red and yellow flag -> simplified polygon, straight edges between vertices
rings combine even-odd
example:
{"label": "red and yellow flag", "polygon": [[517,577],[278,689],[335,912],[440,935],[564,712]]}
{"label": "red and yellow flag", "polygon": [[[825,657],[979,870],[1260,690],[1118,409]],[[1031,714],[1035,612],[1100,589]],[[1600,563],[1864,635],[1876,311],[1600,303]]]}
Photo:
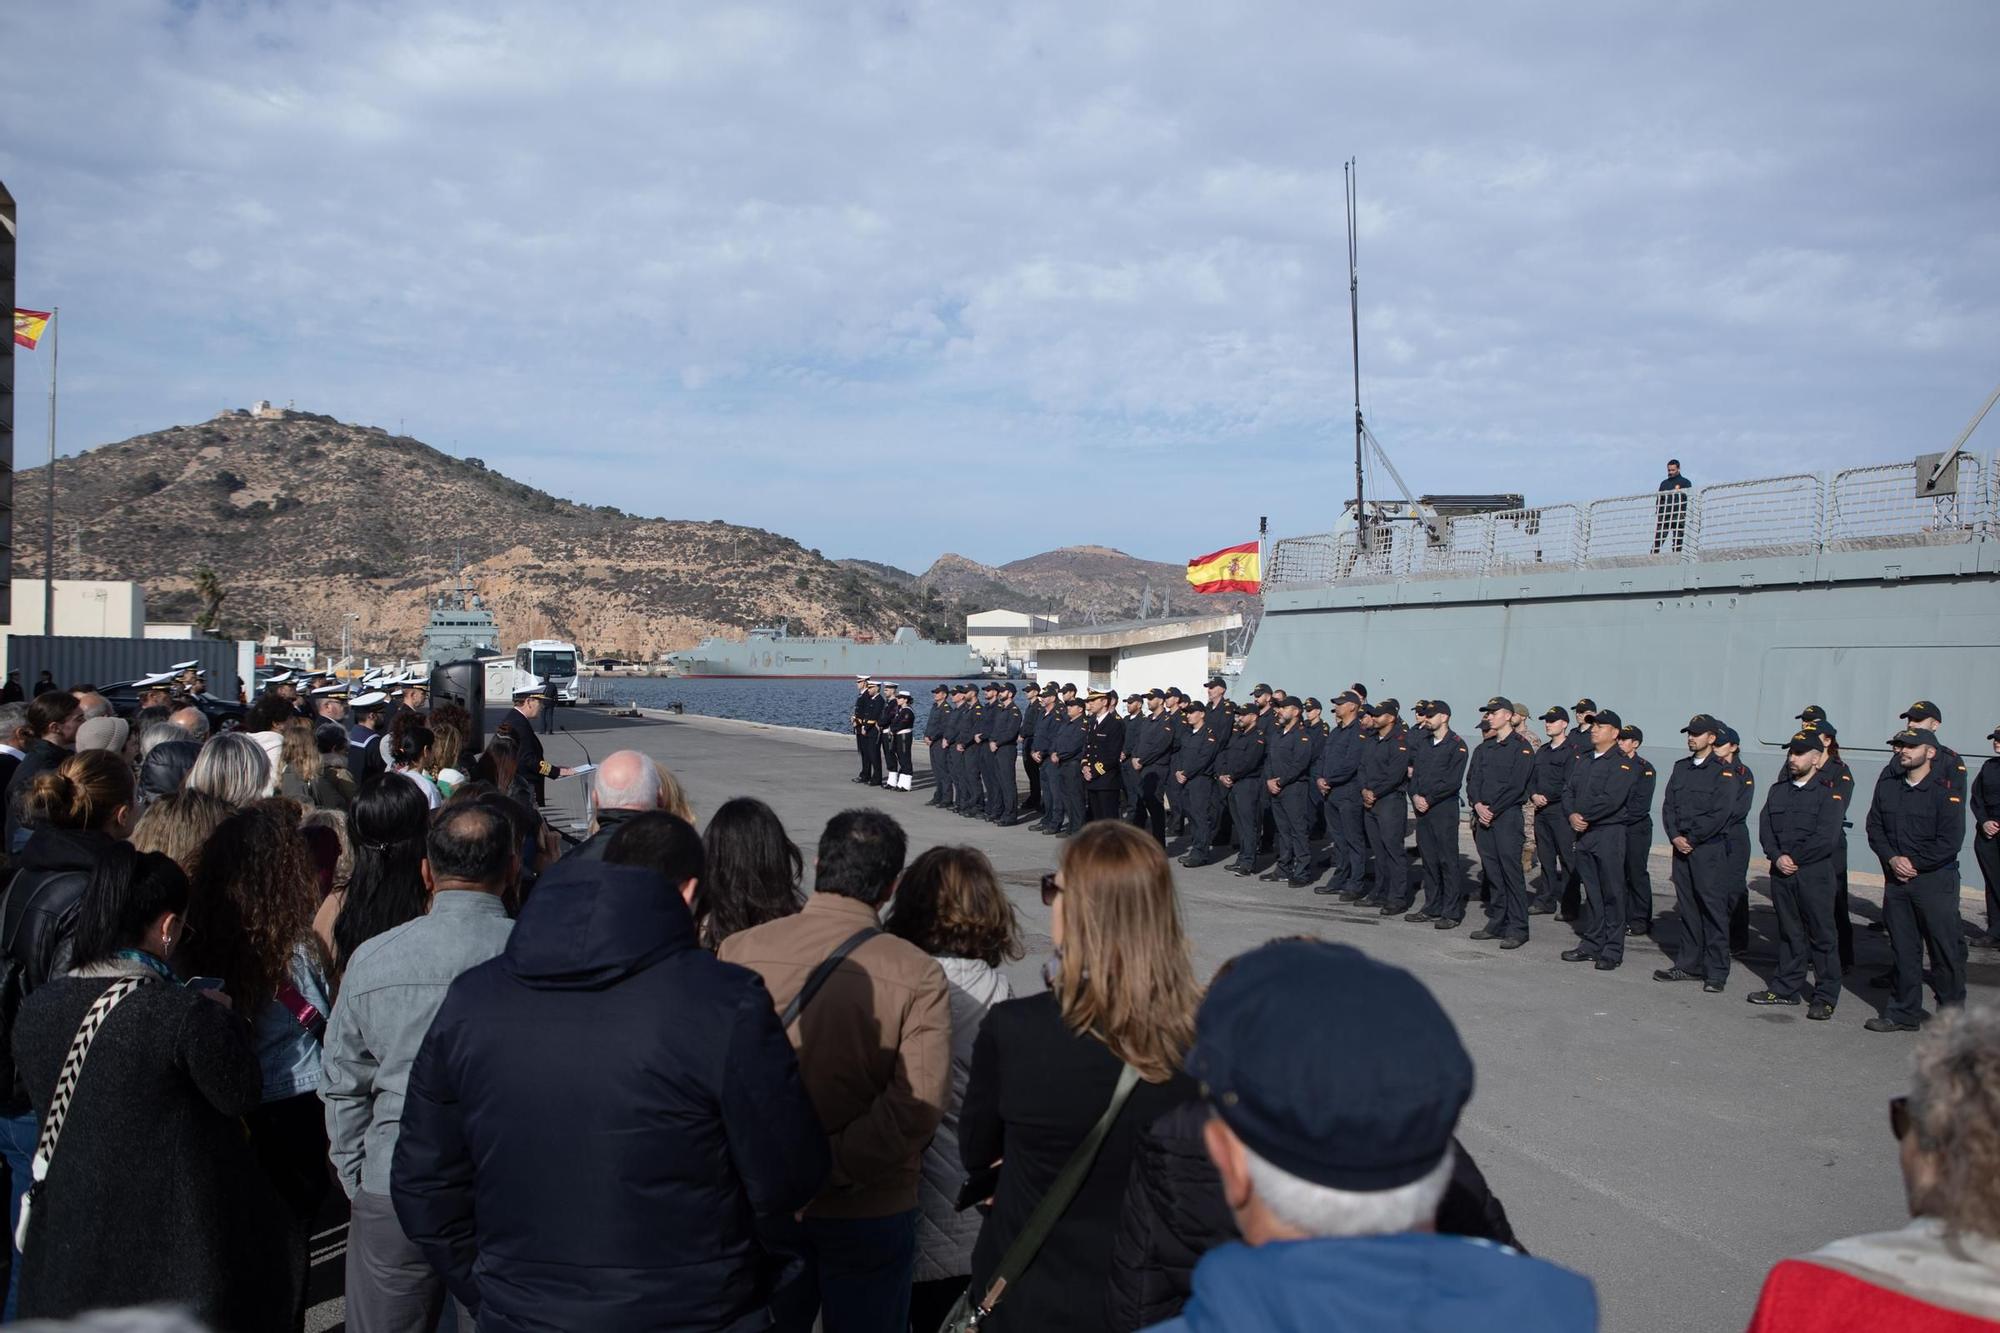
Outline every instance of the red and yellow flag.
{"label": "red and yellow flag", "polygon": [[45,331],[52,314],[46,312],[15,308],[13,312],[13,336],[16,343],[31,350],[35,348]]}
{"label": "red and yellow flag", "polygon": [[1195,592],[1203,594],[1230,592],[1259,593],[1261,586],[1259,543],[1254,540],[1192,559],[1187,564],[1187,578]]}

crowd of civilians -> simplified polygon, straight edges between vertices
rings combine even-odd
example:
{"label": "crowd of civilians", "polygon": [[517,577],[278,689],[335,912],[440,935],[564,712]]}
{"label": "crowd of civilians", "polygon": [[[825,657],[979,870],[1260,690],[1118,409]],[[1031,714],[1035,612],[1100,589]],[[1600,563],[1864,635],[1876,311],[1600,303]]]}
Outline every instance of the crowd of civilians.
{"label": "crowd of civilians", "polygon": [[[0,706],[0,759],[12,877],[0,906],[0,1130],[17,1230],[7,1317],[66,1319],[126,1306],[175,1312],[78,1328],[301,1329],[311,1225],[335,1186],[349,1197],[344,1319],[354,1333],[553,1329],[1018,1330],[1595,1329],[1599,1315],[1589,1279],[1532,1256],[1455,1131],[1475,1074],[1453,1023],[1419,979],[1348,946],[1288,937],[1239,955],[1202,987],[1165,855],[1151,836],[1113,819],[1084,825],[1041,885],[1051,942],[1040,991],[1017,998],[1002,967],[1025,954],[1015,911],[985,854],[965,846],[910,853],[898,821],[867,807],[834,816],[808,859],[763,801],[730,799],[701,829],[671,773],[635,751],[608,755],[593,775],[591,836],[566,851],[538,813],[504,733],[470,754],[471,721],[444,707],[402,717],[377,740],[260,700],[242,730],[210,735],[199,711],[125,721],[86,689]],[[2000,1010],[1944,1010],[1921,1034],[1911,1090],[1891,1107],[1913,1221],[1775,1267],[1752,1319],[1754,1331],[1977,1327],[2000,1318]]]}

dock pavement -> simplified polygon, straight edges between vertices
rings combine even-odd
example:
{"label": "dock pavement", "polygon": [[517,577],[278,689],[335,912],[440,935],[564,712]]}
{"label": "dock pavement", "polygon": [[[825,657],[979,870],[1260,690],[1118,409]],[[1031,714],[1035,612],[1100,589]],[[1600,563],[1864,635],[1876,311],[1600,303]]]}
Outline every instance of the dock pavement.
{"label": "dock pavement", "polygon": [[[1744,1003],[1775,964],[1774,919],[1753,865],[1751,956],[1736,961],[1726,994],[1651,979],[1677,929],[1664,855],[1654,856],[1656,937],[1629,939],[1624,967],[1607,973],[1558,961],[1575,936],[1552,917],[1534,917],[1531,943],[1511,953],[1466,939],[1470,926],[1444,933],[1277,884],[1227,875],[1221,865],[1174,871],[1201,977],[1235,954],[1278,936],[1306,933],[1352,944],[1421,976],[1450,1013],[1477,1065],[1477,1086],[1460,1132],[1530,1251],[1589,1275],[1598,1286],[1605,1333],[1743,1329],[1770,1265],[1838,1237],[1899,1227],[1908,1216],[1885,1104],[1907,1088],[1913,1038],[1862,1030],[1882,997],[1864,982],[1888,964],[1887,941],[1859,924],[1879,917],[1879,889],[1853,875],[1859,961],[1833,1021],[1806,1022],[1803,1008],[1761,1009]],[[579,708],[559,713],[561,731],[544,739],[550,760],[566,766],[632,748],[664,762],[682,783],[699,821],[733,795],[754,795],[773,806],[810,862],[818,831],[836,811],[863,804],[894,813],[908,831],[912,853],[940,843],[973,845],[989,855],[1020,914],[1028,954],[1007,969],[1018,994],[1037,990],[1050,943],[1038,880],[1055,865],[1062,843],[1024,826],[1006,829],[925,806],[931,787],[920,744],[913,793],[855,785],[856,755],[848,735],[666,713],[630,720]],[[582,780],[549,783],[550,817],[582,823],[588,793]],[[1367,1014],[1300,1015],[1299,1038],[1334,1042]],[[1972,950],[1972,995],[1992,999],[2000,985],[2000,955]]]}

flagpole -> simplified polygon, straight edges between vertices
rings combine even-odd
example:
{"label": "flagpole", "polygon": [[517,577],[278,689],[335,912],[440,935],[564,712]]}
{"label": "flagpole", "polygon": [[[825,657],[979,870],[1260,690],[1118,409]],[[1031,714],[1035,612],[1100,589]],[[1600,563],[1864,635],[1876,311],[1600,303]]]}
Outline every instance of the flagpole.
{"label": "flagpole", "polygon": [[48,417],[48,469],[45,523],[44,578],[44,637],[52,639],[54,628],[54,521],[56,492],[55,483],[57,423],[57,381],[59,346],[58,338],[59,306],[52,306],[47,332],[50,340],[51,365]]}

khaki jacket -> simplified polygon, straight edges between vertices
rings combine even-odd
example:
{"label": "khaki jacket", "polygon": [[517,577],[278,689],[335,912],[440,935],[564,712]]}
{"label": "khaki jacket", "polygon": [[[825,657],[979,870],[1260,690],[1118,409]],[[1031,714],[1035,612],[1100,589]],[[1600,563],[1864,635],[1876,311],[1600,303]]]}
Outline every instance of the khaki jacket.
{"label": "khaki jacket", "polygon": [[[885,934],[868,940],[844,959],[787,1032],[797,1050],[803,1082],[829,1138],[834,1164],[828,1184],[807,1211],[818,1218],[862,1218],[888,1216],[916,1208],[922,1155],[943,1115],[950,1092],[951,1028],[948,986],[940,965],[909,942]],[[800,912],[732,935],[718,949],[720,959],[758,971],[781,1015],[816,967],[856,931],[879,924],[878,911],[854,899],[815,892]]]}

